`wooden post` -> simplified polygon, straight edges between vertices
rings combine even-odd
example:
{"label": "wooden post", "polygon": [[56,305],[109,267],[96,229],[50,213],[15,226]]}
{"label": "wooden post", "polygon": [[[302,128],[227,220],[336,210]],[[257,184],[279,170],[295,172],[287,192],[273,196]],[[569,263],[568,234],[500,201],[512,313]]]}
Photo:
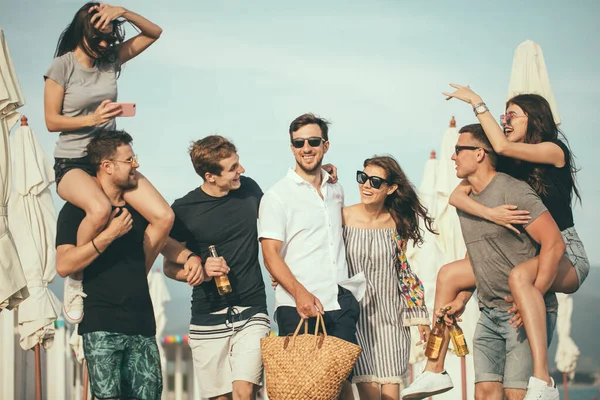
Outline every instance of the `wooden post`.
{"label": "wooden post", "polygon": [[409,383],[412,384],[414,380],[414,371],[413,364],[410,364],[409,367]]}
{"label": "wooden post", "polygon": [[35,371],[36,393],[36,400],[42,400],[42,389],[41,366],[41,353],[40,344],[38,343],[34,346],[35,358]]}
{"label": "wooden post", "polygon": [[83,400],[87,400],[88,396],[88,384],[89,380],[88,371],[86,360],[83,360],[83,391],[82,398]]}
{"label": "wooden post", "polygon": [[564,400],[568,400],[569,399],[568,392],[568,377],[566,372],[564,372],[563,375],[563,384]]}

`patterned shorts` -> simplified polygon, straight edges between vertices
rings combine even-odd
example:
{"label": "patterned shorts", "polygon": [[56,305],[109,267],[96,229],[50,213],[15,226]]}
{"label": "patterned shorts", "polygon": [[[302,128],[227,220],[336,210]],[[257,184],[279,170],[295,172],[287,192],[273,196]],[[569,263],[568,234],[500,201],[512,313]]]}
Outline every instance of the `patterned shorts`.
{"label": "patterned shorts", "polygon": [[566,246],[565,252],[564,256],[571,262],[575,269],[579,280],[579,287],[587,277],[590,269],[590,264],[582,242],[573,226],[562,231],[561,233]]}
{"label": "patterned shorts", "polygon": [[99,331],[83,334],[84,352],[87,364],[91,386],[91,390],[94,396],[100,399],[121,399],[160,400],[162,393],[162,379],[160,359],[155,337]]}

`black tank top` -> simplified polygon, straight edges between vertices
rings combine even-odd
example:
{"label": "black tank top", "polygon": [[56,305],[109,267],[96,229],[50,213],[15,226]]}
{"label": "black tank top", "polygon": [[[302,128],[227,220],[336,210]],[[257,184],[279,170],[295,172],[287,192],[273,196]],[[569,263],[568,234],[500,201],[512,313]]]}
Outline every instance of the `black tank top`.
{"label": "black tank top", "polygon": [[574,184],[571,173],[571,168],[570,153],[568,147],[560,140],[553,142],[558,145],[564,153],[565,164],[561,169],[552,165],[544,165],[543,183],[545,187],[545,193],[540,194],[541,199],[556,222],[561,231],[574,226],[573,214],[571,206],[573,187]]}
{"label": "black tank top", "polygon": [[528,181],[528,177],[535,167],[541,167],[543,170],[543,177],[542,182],[545,189],[545,193],[538,193],[541,199],[560,229],[562,231],[570,227],[574,226],[573,215],[571,205],[573,186],[571,171],[570,153],[568,148],[562,141],[558,140],[553,142],[561,148],[564,154],[565,164],[562,168],[558,168],[552,165],[546,164],[534,164],[505,157],[499,157],[497,168],[498,172],[504,172],[520,180]]}

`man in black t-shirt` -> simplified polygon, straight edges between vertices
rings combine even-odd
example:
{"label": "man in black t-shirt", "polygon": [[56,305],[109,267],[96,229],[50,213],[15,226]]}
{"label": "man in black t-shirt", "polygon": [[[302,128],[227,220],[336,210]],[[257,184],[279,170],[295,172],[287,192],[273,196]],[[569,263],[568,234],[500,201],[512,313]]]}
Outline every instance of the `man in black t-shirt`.
{"label": "man in black t-shirt", "polygon": [[83,271],[83,284],[85,291],[83,319],[79,325],[78,331],[82,338],[93,394],[96,398],[129,398],[159,400],[162,393],[162,381],[160,361],[155,336],[155,320],[148,286],[143,243],[147,221],[124,201],[123,192],[137,187],[138,179],[136,172],[139,165],[131,147],[132,137],[124,131],[105,131],[92,139],[87,148],[89,162],[97,167],[96,180],[111,203],[113,208],[108,224],[102,232],[88,243],[77,245],[77,232],[86,215],[85,211],[70,203],[64,205],[58,217],[56,245],[57,249],[57,271],[63,277],[73,273]]}
{"label": "man in black t-shirt", "polygon": [[[192,351],[196,376],[199,382],[200,398],[224,398],[233,392],[235,399],[254,399],[262,378],[262,360],[260,348],[260,339],[270,334],[270,321],[267,314],[265,289],[258,257],[257,223],[259,203],[263,193],[255,181],[240,174],[244,173],[234,144],[221,136],[213,135],[197,141],[190,147],[190,155],[194,168],[203,181],[202,185],[174,202],[172,206],[176,218],[170,236],[183,244],[193,252],[183,259],[205,260],[203,282],[193,288],[189,343]],[[165,259],[164,272],[171,278],[185,282],[185,269],[175,263],[182,260],[182,251],[171,250],[173,243],[168,243],[163,252]],[[224,274],[228,276],[232,289],[231,294],[219,295],[213,278]],[[213,244],[220,257],[211,257],[207,248]]]}

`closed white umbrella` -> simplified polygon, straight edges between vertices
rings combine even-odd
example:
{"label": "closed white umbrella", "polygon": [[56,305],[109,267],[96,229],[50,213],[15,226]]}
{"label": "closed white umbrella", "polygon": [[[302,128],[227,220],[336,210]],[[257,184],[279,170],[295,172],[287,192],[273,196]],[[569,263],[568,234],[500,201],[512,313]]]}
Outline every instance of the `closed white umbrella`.
{"label": "closed white umbrella", "polygon": [[15,385],[15,366],[16,359],[15,355],[16,343],[16,311],[6,310],[0,313],[0,395],[0,399],[15,399],[16,390]]}
{"label": "closed white umbrella", "polygon": [[47,351],[46,364],[46,378],[47,386],[46,394],[48,400],[61,400],[67,398],[67,377],[70,371],[67,368],[67,360],[70,356],[70,352],[67,345],[68,331],[63,319],[59,318],[55,323],[55,334],[53,346]]}
{"label": "closed white umbrella", "polygon": [[[161,366],[163,378],[163,382],[168,382],[167,381],[167,359],[161,342],[161,338],[163,334],[167,319],[165,309],[165,303],[171,300],[170,294],[166,285],[163,273],[158,269],[154,272],[150,272],[148,275],[149,290],[152,301],[156,325],[156,336],[161,362]],[[163,398],[165,398],[167,391],[167,387],[166,383],[163,386]]]}
{"label": "closed white umbrella", "polygon": [[574,378],[578,357],[580,354],[579,348],[571,338],[571,320],[573,308],[573,300],[571,296],[563,293],[556,293],[559,305],[556,328],[558,339],[558,344],[555,359],[556,364],[558,369],[565,374],[572,380]]}
{"label": "closed white umbrella", "polygon": [[14,194],[9,203],[11,228],[27,281],[30,297],[20,305],[18,316],[21,347],[26,350],[32,348],[39,343],[45,348],[51,347],[54,335],[54,322],[61,313],[61,303],[48,287],[56,275],[55,258],[56,217],[50,187],[54,180],[52,165],[27,123],[27,119],[23,116],[21,125],[14,134],[13,152],[15,156],[13,163],[14,171]]}
{"label": "closed white umbrella", "polygon": [[507,100],[519,94],[536,94],[540,95],[546,99],[550,105],[556,125],[560,125],[561,121],[557,109],[555,97],[551,88],[548,73],[546,67],[544,58],[541,47],[536,43],[530,40],[521,43],[517,48],[514,55],[507,96]]}
{"label": "closed white umbrella", "polygon": [[0,28],[0,255],[0,311],[5,308],[12,309],[29,296],[21,265],[8,224],[8,202],[10,194],[11,176],[11,163],[9,132],[21,116],[14,110],[24,105],[24,101],[10,55],[4,32]]}

